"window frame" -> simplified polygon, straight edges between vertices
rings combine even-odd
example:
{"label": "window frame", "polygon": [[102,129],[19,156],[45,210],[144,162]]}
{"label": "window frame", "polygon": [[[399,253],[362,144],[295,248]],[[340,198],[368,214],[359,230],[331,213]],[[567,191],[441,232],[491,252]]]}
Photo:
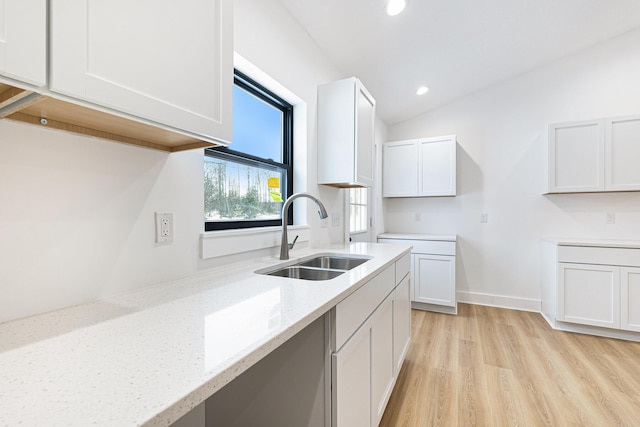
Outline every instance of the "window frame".
{"label": "window frame", "polygon": [[[293,195],[294,182],[293,157],[293,119],[294,106],[272,91],[235,68],[234,73],[234,84],[272,106],[280,110],[283,114],[283,145],[282,149],[283,159],[282,163],[236,151],[228,147],[213,147],[204,149],[204,155],[251,166],[264,166],[285,169],[286,183],[284,183],[283,200]],[[282,218],[269,220],[223,221],[204,221],[204,231],[213,231],[277,226],[282,226]],[[293,225],[293,215],[290,209],[288,220],[288,225]]]}
{"label": "window frame", "polygon": [[[366,187],[356,187],[348,189],[349,193],[347,196],[347,202],[349,214],[349,235],[361,234],[369,232],[371,226],[370,221],[371,216],[369,210],[369,200],[371,193],[370,189]],[[357,206],[363,208],[365,215],[364,214],[366,227],[364,229],[352,230],[351,227],[352,219],[351,210],[352,206]],[[360,199],[357,203],[352,203],[352,192],[356,190],[364,193],[366,198],[366,202],[362,203]]]}

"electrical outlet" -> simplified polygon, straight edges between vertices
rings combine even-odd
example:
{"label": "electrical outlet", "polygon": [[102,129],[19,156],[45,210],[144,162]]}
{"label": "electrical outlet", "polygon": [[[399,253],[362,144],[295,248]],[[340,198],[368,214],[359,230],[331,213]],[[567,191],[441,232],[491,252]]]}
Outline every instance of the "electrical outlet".
{"label": "electrical outlet", "polygon": [[488,221],[488,215],[485,211],[485,213],[481,213],[480,220],[481,223],[487,223]]}
{"label": "electrical outlet", "polygon": [[606,213],[606,224],[615,224],[616,219],[615,217],[615,213]]}
{"label": "electrical outlet", "polygon": [[421,213],[416,213],[415,216],[415,221],[417,222],[421,222]]}
{"label": "electrical outlet", "polygon": [[332,221],[332,227],[339,227],[341,224],[341,217],[339,213],[332,213],[332,217],[331,215]]}
{"label": "electrical outlet", "polygon": [[174,229],[173,226],[173,212],[155,212],[156,232],[156,243],[163,244],[168,244],[173,242]]}

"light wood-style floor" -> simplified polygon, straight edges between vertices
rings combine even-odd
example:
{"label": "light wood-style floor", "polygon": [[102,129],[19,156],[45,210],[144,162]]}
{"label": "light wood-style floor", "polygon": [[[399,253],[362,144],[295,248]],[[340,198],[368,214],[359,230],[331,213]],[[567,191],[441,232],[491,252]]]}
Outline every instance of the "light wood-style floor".
{"label": "light wood-style floor", "polygon": [[540,314],[472,305],[460,304],[458,316],[412,310],[412,343],[380,426],[426,427],[437,426],[592,426],[596,427],[619,426],[640,426],[640,343],[562,332],[551,329]]}

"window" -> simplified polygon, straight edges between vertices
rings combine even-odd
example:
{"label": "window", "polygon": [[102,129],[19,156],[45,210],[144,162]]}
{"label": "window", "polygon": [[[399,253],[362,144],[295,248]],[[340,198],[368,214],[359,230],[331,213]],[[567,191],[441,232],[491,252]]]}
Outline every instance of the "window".
{"label": "window", "polygon": [[204,166],[205,184],[205,231],[281,225],[281,212],[283,201],[293,192],[293,106],[275,94],[236,70],[234,79],[233,134],[233,142],[230,147],[219,147],[206,149]]}
{"label": "window", "polygon": [[367,199],[368,195],[368,188],[351,188],[349,191],[349,205],[350,229],[350,233],[366,232],[368,229],[368,203]]}

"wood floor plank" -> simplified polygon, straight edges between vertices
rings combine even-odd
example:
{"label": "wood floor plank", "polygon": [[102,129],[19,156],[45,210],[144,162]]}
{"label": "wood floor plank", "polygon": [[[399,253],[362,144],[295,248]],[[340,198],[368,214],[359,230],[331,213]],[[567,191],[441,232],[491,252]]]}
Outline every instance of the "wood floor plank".
{"label": "wood floor plank", "polygon": [[488,307],[459,304],[458,316],[412,310],[412,343],[380,426],[419,426],[582,426],[640,426],[640,343],[575,334],[552,330],[540,314]]}

